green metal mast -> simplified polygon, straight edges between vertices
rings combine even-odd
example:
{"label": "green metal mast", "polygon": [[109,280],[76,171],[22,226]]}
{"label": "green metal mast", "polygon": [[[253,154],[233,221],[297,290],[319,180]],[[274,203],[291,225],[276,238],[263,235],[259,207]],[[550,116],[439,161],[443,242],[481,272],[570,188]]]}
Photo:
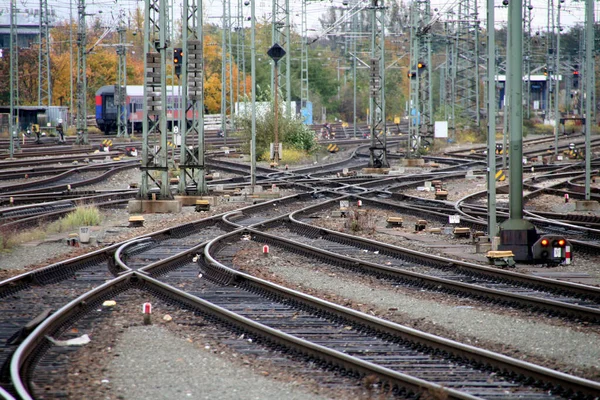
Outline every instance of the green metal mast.
{"label": "green metal mast", "polygon": [[476,128],[480,126],[480,77],[479,64],[480,60],[479,47],[479,28],[477,0],[461,0],[458,6],[457,23],[456,58],[455,101],[462,106],[462,114],[466,116],[475,123]]}
{"label": "green metal mast", "polygon": [[585,178],[585,200],[589,201],[591,197],[591,160],[592,156],[591,151],[591,135],[593,116],[593,106],[595,102],[594,71],[595,71],[594,48],[594,39],[595,35],[594,28],[595,21],[594,14],[594,0],[585,0],[585,73],[584,77],[585,83],[585,135],[586,139],[585,152],[585,163],[586,167]]}
{"label": "green metal mast", "polygon": [[369,166],[376,168],[386,168],[390,166],[387,159],[387,135],[385,105],[385,66],[384,62],[385,36],[385,28],[384,24],[385,12],[385,8],[382,0],[371,0],[371,4],[370,8],[372,33],[371,38],[370,81],[370,111],[371,127],[370,131],[371,135],[370,158]]}
{"label": "green metal mast", "polygon": [[523,141],[523,108],[515,105],[522,105],[523,89],[522,81],[523,69],[522,0],[511,0],[508,7],[508,20],[518,22],[510,24],[509,33],[510,48],[507,52],[508,64],[508,76],[510,113],[509,122],[510,145],[508,149],[510,153],[509,162],[509,219],[501,224],[499,250],[511,250],[516,261],[530,260],[532,256],[531,248],[537,237],[535,227],[528,221],[523,218],[523,181],[522,161],[523,151],[522,147]]}
{"label": "green metal mast", "polygon": [[487,178],[488,200],[488,236],[493,239],[497,234],[496,195],[496,184],[495,180],[496,168],[496,156],[495,152],[496,134],[496,84],[495,79],[496,73],[495,50],[496,52],[495,39],[495,19],[494,0],[487,0],[487,97],[488,140],[487,155],[488,171]]}
{"label": "green metal mast", "polygon": [[86,48],[87,44],[86,28],[86,23],[85,0],[78,0],[78,27],[77,36],[78,54],[76,71],[77,93],[77,101],[76,124],[77,136],[76,143],[86,145],[89,143],[87,129],[87,97],[86,99],[87,89],[86,62],[87,52]]}
{"label": "green metal mast", "polygon": [[127,126],[126,92],[127,81],[126,64],[127,57],[126,36],[126,29],[124,21],[124,12],[121,10],[119,17],[119,24],[117,28],[119,43],[116,48],[118,58],[117,81],[115,88],[115,105],[117,108],[117,137],[128,137]]}
{"label": "green metal mast", "polygon": [[160,189],[160,200],[173,199],[170,187],[168,168],[168,139],[166,111],[167,105],[166,95],[167,91],[165,75],[167,58],[167,51],[170,45],[167,39],[167,32],[165,28],[167,23],[166,1],[154,0],[145,0],[144,43],[145,62],[144,69],[145,73],[144,88],[143,118],[142,125],[143,129],[142,148],[142,181],[138,197],[143,200],[148,198],[149,190],[149,181],[152,180]]}
{"label": "green metal mast", "polygon": [[[182,99],[187,98],[187,102],[181,101],[181,120],[180,124],[182,133],[180,155],[180,178],[178,192],[186,195],[188,182],[193,182],[197,196],[208,193],[205,175],[206,170],[205,161],[204,113],[203,58],[203,13],[202,0],[184,0],[183,5],[184,19],[183,17],[182,37],[184,52],[181,75],[182,89]],[[189,111],[192,115],[191,126],[187,128],[187,119],[186,115]],[[194,147],[190,146],[196,137],[198,146]]]}
{"label": "green metal mast", "polygon": [[[227,115],[231,115],[232,104],[231,99],[231,92],[232,90],[230,82],[228,78],[228,70],[230,69],[231,61],[228,55],[230,46],[230,35],[229,35],[231,27],[230,10],[228,7],[229,2],[223,0],[222,23],[222,50],[221,83],[221,129],[224,139],[224,143],[226,144],[228,134],[227,129]],[[231,74],[229,74],[229,78],[231,79]]]}
{"label": "green metal mast", "polygon": [[300,89],[301,109],[304,110],[307,108],[309,100],[308,61],[308,33],[307,10],[307,2],[310,0],[302,0],[301,17],[301,32],[302,36],[301,41],[301,76]]}
{"label": "green metal mast", "polygon": [[9,125],[10,147],[9,145],[10,158],[14,157],[15,146],[19,146],[18,138],[15,134],[18,130],[18,56],[17,25],[16,16],[18,11],[15,4],[15,0],[11,0],[10,7],[10,68],[9,72],[10,76],[10,106]]}
{"label": "green metal mast", "polygon": [[524,82],[525,88],[526,117],[530,119],[531,101],[531,65],[533,56],[532,51],[531,28],[531,23],[533,18],[532,13],[533,7],[530,0],[525,0],[524,5],[523,32],[524,36],[523,40],[523,49],[524,71],[527,78]]}
{"label": "green metal mast", "polygon": [[429,0],[417,1],[412,3],[410,29],[410,58],[409,71],[410,91],[409,114],[409,138],[407,146],[406,158],[419,157],[422,149],[431,145],[433,141],[433,122],[432,115],[433,107],[432,88],[430,75],[431,59],[430,5]]}
{"label": "green metal mast", "polygon": [[40,0],[39,21],[39,28],[40,32],[39,37],[39,49],[38,72],[38,105],[52,105],[52,93],[51,80],[50,57],[49,24],[48,9],[48,4],[47,0]]}
{"label": "green metal mast", "polygon": [[[290,30],[289,7],[289,0],[273,0],[272,5],[272,42],[277,43],[283,48],[288,55],[285,59],[285,63],[282,69],[281,64],[276,68],[273,62],[271,74],[272,92],[277,89],[282,94],[285,101],[285,111],[288,118],[291,116],[291,85],[290,72],[291,68],[290,45]],[[274,78],[275,70],[278,74],[277,80]]]}

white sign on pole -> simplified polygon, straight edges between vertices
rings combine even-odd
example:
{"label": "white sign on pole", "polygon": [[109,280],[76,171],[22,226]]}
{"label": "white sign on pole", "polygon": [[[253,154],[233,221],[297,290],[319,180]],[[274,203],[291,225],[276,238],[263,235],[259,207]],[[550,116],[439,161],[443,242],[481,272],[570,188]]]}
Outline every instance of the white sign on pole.
{"label": "white sign on pole", "polygon": [[460,222],[460,215],[450,215],[449,218],[449,223],[454,224],[459,224]]}
{"label": "white sign on pole", "polygon": [[[274,153],[274,143],[270,143],[270,159],[274,159],[275,154]],[[280,160],[283,152],[282,149],[282,142],[278,143],[278,151]]]}
{"label": "white sign on pole", "polygon": [[346,210],[349,206],[349,200],[341,200],[340,203],[340,208],[346,208]]}
{"label": "white sign on pole", "polygon": [[435,121],[434,126],[434,138],[448,138],[448,122],[446,121]]}

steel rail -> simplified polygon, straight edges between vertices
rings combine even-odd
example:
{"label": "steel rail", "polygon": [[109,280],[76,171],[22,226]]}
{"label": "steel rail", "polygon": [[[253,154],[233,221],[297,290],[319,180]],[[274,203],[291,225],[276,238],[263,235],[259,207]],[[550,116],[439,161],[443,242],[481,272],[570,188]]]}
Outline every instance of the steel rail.
{"label": "steel rail", "polygon": [[221,274],[230,275],[230,283],[243,287],[245,281],[247,286],[255,286],[257,291],[273,293],[273,297],[280,296],[314,309],[321,310],[353,323],[366,326],[380,333],[399,336],[403,339],[421,342],[424,346],[434,348],[480,365],[489,365],[498,370],[505,372],[509,371],[513,374],[526,376],[535,381],[542,381],[554,384],[576,393],[583,392],[592,397],[597,394],[600,389],[600,383],[591,381],[559,372],[505,356],[439,337],[406,327],[335,304],[320,299],[303,293],[292,290],[232,269],[219,263],[212,255],[212,248],[218,246],[217,242],[221,242],[240,234],[234,231],[207,244],[204,251],[205,261],[209,263],[210,267],[217,269]]}

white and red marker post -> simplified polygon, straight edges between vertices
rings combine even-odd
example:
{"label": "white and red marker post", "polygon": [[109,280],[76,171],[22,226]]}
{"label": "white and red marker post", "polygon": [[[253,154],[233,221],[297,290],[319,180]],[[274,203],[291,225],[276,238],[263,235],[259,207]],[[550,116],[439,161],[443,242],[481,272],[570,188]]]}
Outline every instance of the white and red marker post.
{"label": "white and red marker post", "polygon": [[151,325],[151,317],[152,307],[151,303],[147,302],[143,304],[143,307],[144,325]]}

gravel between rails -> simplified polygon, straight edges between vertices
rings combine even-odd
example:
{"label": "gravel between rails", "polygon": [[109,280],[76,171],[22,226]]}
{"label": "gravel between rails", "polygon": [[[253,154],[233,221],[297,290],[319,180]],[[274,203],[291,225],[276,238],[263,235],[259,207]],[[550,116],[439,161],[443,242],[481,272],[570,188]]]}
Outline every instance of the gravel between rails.
{"label": "gravel between rails", "polygon": [[[514,315],[465,300],[457,300],[439,294],[422,296],[383,288],[345,274],[341,271],[317,270],[309,274],[301,269],[296,258],[276,254],[268,258],[256,257],[253,251],[239,258],[248,257],[254,261],[253,271],[258,275],[348,306],[423,330],[510,355],[521,359],[543,363],[547,366],[600,381],[600,337],[595,329],[584,324],[578,327],[562,326],[538,316]],[[201,398],[279,399],[285,397],[292,399],[317,398],[313,391],[283,384],[284,379],[274,380],[279,371],[274,366],[246,364],[248,371],[241,371],[240,365],[231,361],[232,353],[225,345],[219,351],[208,354],[202,346],[186,345],[185,328],[170,324],[168,332],[157,326],[143,327],[130,324],[104,335],[90,335],[95,345],[84,347],[77,355],[83,360],[92,356],[96,362],[86,362],[86,380],[92,394],[92,386],[99,385],[96,379],[110,373],[111,389],[102,391],[102,396],[85,397],[85,383],[80,393],[69,398],[119,399],[164,398]],[[102,229],[104,235],[103,244],[141,235],[153,230],[219,213],[239,206],[225,203],[212,208],[209,213],[198,214],[185,207],[181,215],[156,214],[144,216],[146,221],[145,227],[132,230],[124,225],[128,215],[126,209],[109,210]],[[17,248],[13,253],[0,255],[0,279],[54,262],[65,255],[69,257],[96,249],[92,247],[72,248],[57,240]],[[190,383],[190,393],[158,382],[154,372],[159,367],[169,374],[173,374]],[[574,264],[569,267],[569,271],[585,270],[596,277],[600,268],[595,259],[583,260],[576,255]],[[136,182],[135,170],[113,177],[121,182]],[[143,397],[128,391],[133,385],[146,388]],[[468,190],[468,181],[463,189],[453,185],[453,198],[458,198],[463,190]],[[214,380],[210,368],[220,368],[219,380]],[[118,350],[118,361],[105,354],[112,352],[111,347]],[[255,395],[247,387],[251,383],[261,390]],[[565,207],[560,198],[555,200],[555,207]],[[214,396],[200,397],[196,389]],[[151,354],[144,350],[149,343],[152,348]],[[355,398],[369,398],[358,394]],[[410,245],[418,246],[413,240]],[[236,393],[234,397],[224,397]]]}
{"label": "gravel between rails", "polygon": [[291,382],[269,379],[270,372],[253,370],[250,364],[231,362],[222,354],[213,351],[210,345],[200,345],[180,337],[166,329],[156,326],[134,326],[125,331],[113,351],[121,356],[112,358],[107,369],[112,372],[112,387],[118,398],[129,399],[216,399],[227,400],[250,399],[287,399],[292,400],[327,399]]}

